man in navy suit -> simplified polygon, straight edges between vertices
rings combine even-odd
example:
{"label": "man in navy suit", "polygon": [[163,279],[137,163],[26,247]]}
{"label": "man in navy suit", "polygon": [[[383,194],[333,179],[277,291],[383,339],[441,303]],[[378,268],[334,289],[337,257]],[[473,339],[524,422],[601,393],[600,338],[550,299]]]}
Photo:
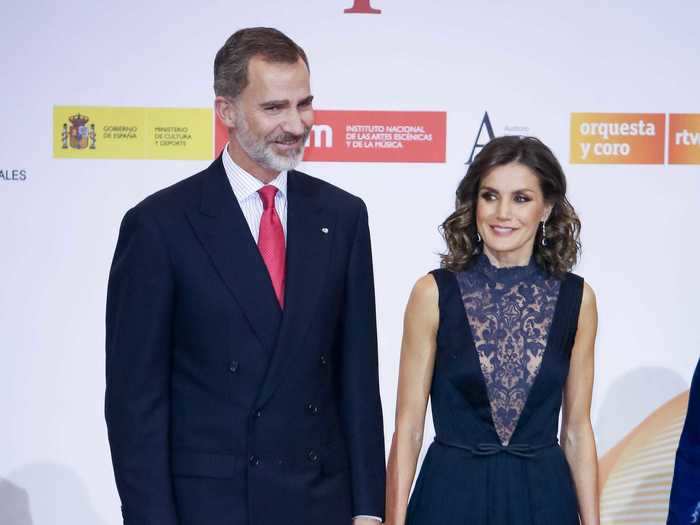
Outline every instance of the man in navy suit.
{"label": "man in navy suit", "polygon": [[308,62],[304,51],[281,32],[264,27],[236,31],[217,54],[214,66],[217,116],[229,130],[229,142],[222,154],[205,170],[149,197],[129,211],[122,222],[109,280],[107,304],[107,381],[105,410],[116,481],[125,525],[374,525],[383,518],[385,476],[383,424],[378,382],[374,291],[367,211],[361,199],[295,170],[313,122]]}
{"label": "man in navy suit", "polygon": [[667,525],[683,525],[700,524],[700,360],[696,367],[689,393],[689,402],[686,418],[676,454],[673,479],[668,512]]}

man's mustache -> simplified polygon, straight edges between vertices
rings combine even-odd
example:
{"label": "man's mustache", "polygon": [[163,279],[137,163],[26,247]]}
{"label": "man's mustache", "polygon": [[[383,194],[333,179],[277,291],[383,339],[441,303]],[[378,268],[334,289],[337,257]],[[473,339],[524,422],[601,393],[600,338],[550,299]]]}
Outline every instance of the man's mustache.
{"label": "man's mustache", "polygon": [[307,127],[304,133],[300,135],[290,133],[286,132],[272,137],[267,141],[271,142],[277,142],[281,143],[290,144],[297,142],[305,142],[310,132],[311,127]]}

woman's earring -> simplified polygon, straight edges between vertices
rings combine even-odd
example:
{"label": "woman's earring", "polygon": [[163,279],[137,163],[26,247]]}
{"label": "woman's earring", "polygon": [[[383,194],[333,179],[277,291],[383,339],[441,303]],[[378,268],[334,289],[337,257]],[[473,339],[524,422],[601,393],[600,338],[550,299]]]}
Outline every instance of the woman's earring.
{"label": "woman's earring", "polygon": [[477,243],[481,243],[482,241],[480,234],[479,234],[477,230],[476,235],[476,239]]}
{"label": "woman's earring", "polygon": [[547,245],[546,238],[546,226],[544,220],[542,223],[542,231],[541,244],[542,246],[546,246]]}

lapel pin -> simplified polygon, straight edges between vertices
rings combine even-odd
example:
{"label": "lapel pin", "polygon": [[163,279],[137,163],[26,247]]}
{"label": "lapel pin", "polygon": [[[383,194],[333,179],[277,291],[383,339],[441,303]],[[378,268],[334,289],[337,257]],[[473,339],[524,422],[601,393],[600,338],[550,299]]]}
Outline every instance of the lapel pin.
{"label": "lapel pin", "polygon": [[329,231],[330,230],[326,227],[322,227],[321,230],[321,231],[323,234],[327,234]]}

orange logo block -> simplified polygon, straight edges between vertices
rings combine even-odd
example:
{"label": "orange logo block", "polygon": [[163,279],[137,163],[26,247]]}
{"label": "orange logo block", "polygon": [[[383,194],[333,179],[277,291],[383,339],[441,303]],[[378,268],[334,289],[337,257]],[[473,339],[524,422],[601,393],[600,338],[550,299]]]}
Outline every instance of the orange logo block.
{"label": "orange logo block", "polygon": [[307,142],[304,159],[309,161],[372,162],[426,162],[441,163],[446,161],[446,112],[394,111],[341,111],[319,110],[315,112],[315,124]]}
{"label": "orange logo block", "polygon": [[[444,163],[446,158],[446,112],[408,111],[367,111],[315,110],[315,122],[307,139],[304,157],[304,161],[370,162]],[[228,140],[226,127],[216,117],[215,128],[215,155],[219,154]]]}
{"label": "orange logo block", "polygon": [[665,114],[599,113],[571,113],[570,160],[571,164],[663,164],[665,144]]}
{"label": "orange logo block", "polygon": [[700,164],[700,114],[670,114],[669,125],[669,142],[668,146],[669,164]]}

